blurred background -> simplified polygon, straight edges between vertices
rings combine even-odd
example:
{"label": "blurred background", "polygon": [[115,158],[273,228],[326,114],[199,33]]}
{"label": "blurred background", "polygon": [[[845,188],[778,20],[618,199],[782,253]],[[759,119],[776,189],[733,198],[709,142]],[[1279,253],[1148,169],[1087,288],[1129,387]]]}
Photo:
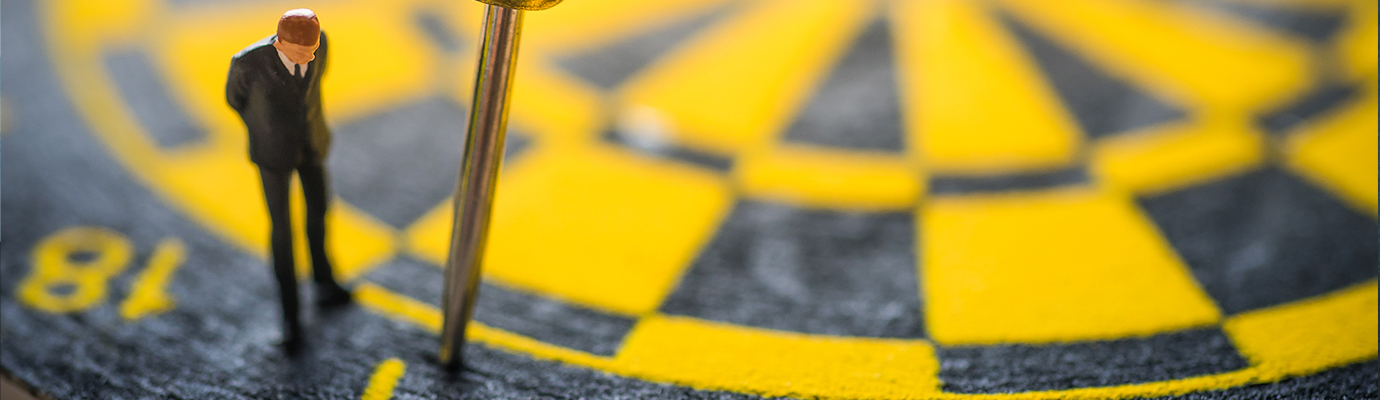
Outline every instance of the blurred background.
{"label": "blurred background", "polygon": [[[981,393],[1061,390],[1172,381],[1220,373],[1231,384],[1187,386],[1179,392],[1279,380],[1367,360],[1373,378],[1377,249],[1376,3],[1350,0],[881,1],[569,0],[552,10],[527,13],[478,320],[495,331],[480,341],[520,354],[614,372],[627,381],[562,374],[573,395],[597,386],[646,395],[643,380],[768,395],[886,397],[935,392]],[[327,163],[334,200],[329,239],[338,277],[361,289],[362,307],[407,324],[425,349],[450,233],[450,199],[457,178],[483,6],[474,1],[4,1],[0,88],[3,121],[4,369],[43,391],[85,393],[56,382],[90,380],[109,364],[91,360],[147,352],[149,328],[174,344],[195,333],[205,348],[248,345],[274,327],[266,259],[268,221],[242,123],[223,100],[230,55],[270,34],[286,8],[312,8],[331,41],[331,64],[323,82],[324,109],[335,136]],[[174,323],[112,327],[79,313],[43,313],[15,298],[16,288],[36,270],[28,255],[46,236],[78,224],[104,226],[133,238],[136,260],[145,260],[162,237],[179,237],[189,245],[187,261],[169,286],[180,302]],[[797,365],[740,361],[792,359],[766,350],[695,361],[693,354],[726,352],[741,341],[664,327],[668,320],[760,333],[868,343],[891,340],[934,347],[913,388],[883,362],[831,359],[827,348],[798,347],[814,361]],[[1276,357],[1233,325],[1252,313],[1339,294],[1361,299],[1327,316],[1361,322],[1299,334],[1331,338],[1336,357]],[[246,380],[206,385],[244,394],[274,382],[252,356],[220,354],[187,365]],[[372,342],[346,333],[345,322],[323,320],[341,339],[321,353],[319,365],[371,367],[377,360],[351,359]],[[86,333],[55,339],[39,334],[53,329],[114,335],[119,348],[66,359],[44,351],[87,342]],[[400,335],[371,315],[354,317],[381,341]],[[637,347],[678,337],[691,347],[662,353]],[[882,381],[833,381],[828,375],[872,370]],[[104,375],[167,376],[164,369],[142,366]],[[544,371],[558,367],[513,361],[512,370]],[[892,358],[900,350],[843,350]],[[418,302],[409,315],[389,295]],[[118,383],[131,394],[146,394],[138,383]],[[406,380],[419,394],[441,389]],[[297,266],[309,266],[301,237]],[[401,358],[424,365],[419,349]],[[526,392],[493,388],[495,397]]]}

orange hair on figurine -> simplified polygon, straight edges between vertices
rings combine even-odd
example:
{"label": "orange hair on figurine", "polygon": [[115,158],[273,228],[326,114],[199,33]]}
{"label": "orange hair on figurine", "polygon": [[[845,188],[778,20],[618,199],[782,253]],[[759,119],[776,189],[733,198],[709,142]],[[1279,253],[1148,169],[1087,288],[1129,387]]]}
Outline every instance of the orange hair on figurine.
{"label": "orange hair on figurine", "polygon": [[283,52],[293,63],[306,64],[315,58],[314,54],[319,45],[320,25],[315,13],[308,9],[294,9],[286,12],[280,17],[277,27],[277,36],[278,40],[274,43],[274,47]]}
{"label": "orange hair on figurine", "polygon": [[285,12],[280,18],[277,28],[277,34],[279,38],[293,44],[305,46],[313,46],[317,44],[320,31],[319,21],[313,11],[306,9],[295,9]]}

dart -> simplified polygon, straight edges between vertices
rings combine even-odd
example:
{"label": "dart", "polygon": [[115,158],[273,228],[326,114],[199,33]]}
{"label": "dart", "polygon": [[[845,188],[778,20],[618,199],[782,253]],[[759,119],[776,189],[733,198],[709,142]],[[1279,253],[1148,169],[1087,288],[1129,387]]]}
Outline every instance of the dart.
{"label": "dart", "polygon": [[542,10],[557,5],[561,0],[479,0],[486,4],[475,79],[472,105],[454,201],[453,226],[448,260],[446,265],[443,298],[443,323],[440,338],[440,362],[448,367],[456,368],[462,365],[465,328],[472,317],[479,286],[482,263],[499,171],[502,163],[510,96],[525,10]]}

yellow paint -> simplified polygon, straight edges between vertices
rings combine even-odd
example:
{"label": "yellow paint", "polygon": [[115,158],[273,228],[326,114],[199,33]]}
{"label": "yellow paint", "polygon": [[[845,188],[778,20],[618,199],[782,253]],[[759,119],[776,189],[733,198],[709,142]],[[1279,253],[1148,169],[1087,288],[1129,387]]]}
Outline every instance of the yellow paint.
{"label": "yellow paint", "polygon": [[1138,86],[1174,103],[1192,105],[1194,109],[1207,108],[1245,117],[1247,113],[1271,108],[1302,93],[1309,83],[1310,69],[1309,53],[1304,43],[1221,15],[1200,12],[1198,6],[1150,0],[1067,0],[1054,7],[1040,0],[1002,0],[1001,4],[1042,32],[1065,44],[1111,74],[1130,80]]}
{"label": "yellow paint", "polygon": [[[537,58],[524,56],[519,59],[516,76],[521,76],[513,83],[509,129],[510,134],[518,131],[534,136],[537,146],[563,146],[575,141],[586,141],[602,130],[605,123],[602,93],[563,71],[541,63]],[[472,81],[458,85],[460,91],[455,94],[460,98],[467,98],[473,94],[469,91]],[[456,127],[456,135],[462,135],[464,127]],[[514,160],[505,160],[505,164],[509,164]]]}
{"label": "yellow paint", "polygon": [[166,238],[157,245],[146,267],[134,281],[129,296],[120,304],[120,315],[127,322],[172,310],[176,305],[176,301],[166,289],[173,275],[185,260],[186,249],[184,244],[176,238]]}
{"label": "yellow paint", "polygon": [[378,2],[358,1],[335,7],[330,3],[322,3],[317,12],[331,40],[331,64],[328,70],[330,79],[322,81],[323,107],[337,118],[344,116],[361,116],[365,111],[385,109],[434,90],[434,76],[444,72],[436,69],[435,53],[426,47],[429,42],[416,26],[415,17],[410,7],[398,7]]}
{"label": "yellow paint", "polygon": [[622,89],[618,104],[652,107],[670,117],[675,128],[674,141],[696,148],[726,153],[732,153],[764,145],[779,132],[822,78],[824,72],[836,60],[873,13],[869,6],[858,2],[823,0],[778,0],[745,5],[747,9],[700,36],[630,79]]}
{"label": "yellow paint", "polygon": [[1237,348],[1261,374],[1260,380],[1269,381],[1316,372],[1324,369],[1377,357],[1377,285],[1375,279],[1366,283],[1312,299],[1250,312],[1229,318],[1223,326]]}
{"label": "yellow paint", "polygon": [[[439,266],[445,265],[449,255],[449,248],[453,227],[453,195],[417,219],[405,232],[405,241],[406,250],[409,254]],[[497,193],[503,193],[502,185],[505,181],[513,179],[511,173],[504,171],[500,176],[500,188]]]}
{"label": "yellow paint", "polygon": [[1188,122],[1158,125],[1136,132],[1105,138],[1094,145],[1090,153],[1090,169],[1099,182],[1122,191],[1139,194],[1157,193],[1215,179],[1244,171],[1260,164],[1264,158],[1264,143],[1260,134],[1245,126],[1246,120],[1223,120],[1210,122]]}
{"label": "yellow paint", "polygon": [[544,342],[524,336],[488,326],[473,320],[466,328],[467,337],[472,340],[527,354],[536,358],[559,361],[626,375],[612,359],[562,347]]}
{"label": "yellow paint", "polygon": [[[601,148],[579,148],[603,128],[600,93],[545,63],[542,46],[552,51],[588,49],[668,21],[673,14],[709,6],[692,0],[629,3],[626,12],[599,12],[606,4],[591,3],[580,12],[608,19],[551,15],[551,46],[532,30],[514,93],[514,125],[542,138],[540,143],[504,176],[505,188],[528,186],[500,199],[499,214],[507,207],[511,253],[521,243],[555,243],[558,253],[579,255],[640,246],[666,246],[649,250],[652,272],[622,260],[589,275],[623,280],[591,291],[561,289],[586,283],[557,281],[599,261],[560,259],[537,267],[528,262],[557,260],[556,256],[509,255],[507,273],[544,285],[539,290],[592,306],[634,313],[656,303],[713,231],[729,200],[725,183],[704,173]],[[243,126],[220,99],[228,55],[271,32],[277,6],[200,5],[167,10],[154,1],[112,8],[105,2],[54,0],[39,5],[57,74],[79,114],[130,171],[198,222],[256,255],[268,250],[266,218],[256,170],[246,161]],[[473,340],[544,359],[551,359],[643,379],[755,393],[814,394],[830,398],[1096,398],[1159,396],[1275,380],[1340,360],[1374,359],[1374,282],[1368,292],[1369,303],[1334,306],[1357,291],[1231,318],[1228,331],[1255,364],[1247,370],[1171,381],[1074,390],[990,395],[939,394],[931,346],[923,340],[870,340],[792,334],[687,319],[645,315],[617,357],[599,357],[475,323],[467,330]],[[1307,84],[1307,53],[1301,45],[1227,20],[1188,15],[1186,9],[1149,1],[1103,0],[1072,3],[1079,9],[1010,1],[1018,15],[1113,73],[1155,93],[1190,106],[1195,126],[1133,133],[1160,149],[1143,154],[1113,152],[1114,145],[1099,146],[1094,163],[1103,176],[1135,191],[1151,191],[1227,173],[1259,160],[1259,139],[1250,129],[1216,121],[1247,120],[1253,110],[1296,97]],[[764,195],[799,192],[801,200],[827,202],[830,188],[792,171],[799,158],[757,159],[873,14],[871,7],[829,0],[752,2],[629,82],[607,108],[647,105],[671,114],[678,140],[694,148],[746,155],[734,177]],[[427,45],[387,47],[397,40],[425,43],[408,10],[422,2],[313,1],[301,5],[317,9],[334,43],[332,73],[326,77],[327,115],[335,123],[439,91],[463,97],[465,90],[449,83],[437,89],[429,81],[442,65]],[[163,151],[151,143],[101,69],[100,52],[126,45],[151,50],[176,100],[209,131],[208,141],[175,151]],[[391,255],[395,232],[336,199],[329,222],[338,275],[358,276]],[[1348,25],[1332,48],[1344,59],[1352,80],[1369,80],[1374,92],[1374,6]],[[436,307],[364,283],[356,293],[361,305],[389,317],[438,332],[442,320]],[[866,195],[833,201],[897,203],[912,189],[880,183],[899,169],[849,161],[821,174],[863,175],[848,185],[877,180]],[[1154,234],[1135,212],[1115,200],[1113,205],[1077,206],[1114,223],[1099,234],[1132,242],[1101,246],[1141,246]],[[450,210],[443,204],[407,232],[407,246],[429,260],[444,260]],[[1328,327],[1315,331],[1287,331],[1298,353],[1266,341],[1280,310],[1327,309],[1295,319]],[[1310,135],[1289,145],[1291,161],[1360,139],[1347,135]],[[588,179],[613,191],[629,210],[610,209],[609,200],[576,191],[572,182]],[[602,224],[657,209],[657,200],[672,210],[652,224]],[[457,7],[457,26],[472,36],[477,6]],[[903,109],[914,102],[914,73],[901,71]],[[915,66],[908,41],[935,40],[902,35],[899,61]],[[1163,322],[1161,311],[1183,306],[1169,301],[1162,309],[1124,309]],[[1089,226],[1060,226],[1049,231],[1090,236]],[[1142,267],[1170,263],[1160,254],[1136,260]],[[1303,349],[1326,348],[1322,357],[1303,358]],[[1095,271],[1082,252],[1072,265]],[[1196,155],[1215,151],[1231,154],[1205,161]],[[899,11],[938,6],[904,2]],[[1032,69],[1018,49],[1016,69]],[[1357,181],[1353,174],[1315,180]],[[1001,52],[960,48],[958,54]],[[397,57],[376,63],[372,58],[386,53]],[[1336,336],[1341,345],[1319,348]],[[910,134],[924,136],[908,119]]]}
{"label": "yellow paint", "polygon": [[[1275,361],[1261,364],[1242,340],[1259,339],[1258,346],[1279,359],[1308,354],[1275,347],[1282,343],[1270,341],[1277,324],[1294,324],[1305,318],[1331,320],[1325,331],[1310,330],[1306,324],[1287,327],[1293,338],[1324,347],[1333,334],[1341,332],[1349,345],[1327,352],[1329,356],[1311,359],[1310,372],[1322,368],[1316,361],[1359,360],[1375,357],[1375,346],[1354,345],[1375,331],[1375,281],[1355,289],[1235,317],[1227,321],[1227,330],[1252,360],[1253,366],[1243,370],[1168,381],[1079,389],[998,394],[959,394],[939,392],[938,364],[928,341],[851,338],[808,335],[740,327],[690,318],[646,315],[630,333],[615,358],[598,357],[472,322],[467,326],[468,339],[546,359],[555,360],[635,378],[688,385],[702,389],[717,389],[761,394],[844,399],[861,398],[918,399],[1109,399],[1172,395],[1279,380],[1282,376]],[[439,309],[365,282],[355,288],[359,304],[384,316],[439,333],[441,322]]]}
{"label": "yellow paint", "polygon": [[916,143],[928,170],[939,172],[987,172],[1037,168],[1054,168],[1071,162],[1079,147],[1080,134],[1076,125],[1031,59],[1024,54],[1015,38],[1006,33],[994,14],[978,3],[958,0],[898,2],[896,6],[897,60],[901,70],[900,89],[909,143]]}
{"label": "yellow paint", "polygon": [[[242,163],[247,159],[247,135],[242,122],[225,101],[225,84],[231,57],[242,49],[274,32],[274,15],[282,15],[281,6],[263,5],[204,10],[169,19],[166,24],[150,24],[149,40],[154,51],[146,53],[158,68],[171,97],[187,112],[190,119],[205,128],[208,136],[204,142],[192,144],[194,149],[183,150],[189,155],[205,157],[205,153],[221,152],[234,157],[234,161]],[[257,171],[250,170],[254,178],[244,185],[249,188],[258,188]],[[83,59],[96,54],[79,54]],[[260,23],[244,23],[240,21],[257,21]],[[333,50],[332,63],[336,63]],[[111,100],[123,103],[119,98]],[[231,148],[241,150],[232,153]]]}
{"label": "yellow paint", "polygon": [[361,396],[361,400],[387,400],[393,398],[393,393],[399,379],[405,374],[406,368],[406,364],[401,360],[397,358],[390,358],[379,363],[374,372],[370,377],[368,385]]}
{"label": "yellow paint", "polygon": [[102,41],[119,40],[128,40],[138,38],[146,28],[151,18],[161,13],[162,3],[156,0],[135,0],[116,2],[97,0],[67,0],[50,4],[50,12],[65,22],[62,27],[71,32],[72,37],[79,37],[83,40],[72,44],[90,48],[99,45]]}
{"label": "yellow paint", "polygon": [[327,241],[327,249],[332,258],[334,275],[340,280],[351,281],[393,257],[396,246],[394,237],[398,232],[337,198],[332,201],[326,220],[328,228]]}
{"label": "yellow paint", "polygon": [[[1377,72],[1377,57],[1379,53],[1376,46],[1380,46],[1380,25],[1377,21],[1378,17],[1378,6],[1375,1],[1350,1],[1352,8],[1347,15],[1348,21],[1333,44],[1333,50],[1345,67],[1345,71],[1352,80],[1374,80]],[[1370,93],[1375,93],[1373,85]]]}
{"label": "yellow paint", "polygon": [[352,290],[356,300],[359,304],[377,313],[414,324],[435,333],[439,333],[442,325],[442,317],[440,311],[432,305],[401,295],[392,292],[382,287],[368,283],[358,283]]}
{"label": "yellow paint", "polygon": [[638,376],[647,379],[693,385],[697,388],[745,391],[771,396],[874,398],[921,398],[937,394],[939,386],[937,377],[938,364],[931,346],[923,341],[832,337],[783,332],[734,326],[693,319],[658,315],[644,317],[628,336],[616,359],[619,365]]}
{"label": "yellow paint", "polygon": [[1309,122],[1287,140],[1287,163],[1295,170],[1337,193],[1354,208],[1373,217],[1377,215],[1377,184],[1380,180],[1377,176],[1377,167],[1380,163],[1377,156],[1377,149],[1380,145],[1377,141],[1377,104],[1375,94],[1372,90],[1367,100],[1350,105],[1335,114],[1317,118]]}
{"label": "yellow paint", "polygon": [[[481,32],[483,23],[483,14],[486,8],[485,4],[481,2],[452,2],[443,0],[417,1],[428,10],[433,10],[451,27],[460,35],[462,42],[471,38],[478,38]],[[526,13],[525,19],[534,13]]]}
{"label": "yellow paint", "polygon": [[918,166],[898,156],[881,153],[848,152],[814,147],[791,146],[746,155],[738,159],[734,172],[734,177],[746,197],[763,198],[815,207],[859,209],[895,209],[908,208],[917,202],[924,184]]}
{"label": "yellow paint", "polygon": [[[128,239],[117,232],[102,227],[78,226],[64,229],[45,238],[34,247],[32,252],[33,270],[20,282],[17,295],[23,304],[39,310],[55,313],[65,313],[85,310],[101,303],[106,297],[108,280],[125,269],[132,255],[132,246]],[[54,293],[54,289],[65,288],[71,290],[66,293]],[[90,256],[89,260],[73,260],[78,255]]]}
{"label": "yellow paint", "polygon": [[933,339],[942,344],[1034,343],[1118,338],[1210,324],[1219,320],[1219,312],[1167,244],[1127,197],[1082,189],[1039,193],[937,198],[923,206],[918,218],[923,292],[928,328]]}
{"label": "yellow paint", "polygon": [[630,0],[604,0],[563,3],[558,7],[540,12],[527,13],[522,40],[524,49],[543,54],[562,55],[592,51],[598,47],[616,45],[621,40],[647,34],[658,29],[698,16],[729,1],[723,0],[672,0],[652,1]]}
{"label": "yellow paint", "polygon": [[[487,326],[477,321],[470,321],[466,327],[467,340],[489,343],[544,359],[558,360],[590,367],[608,370],[613,368],[610,359],[549,344],[530,338]],[[441,312],[437,307],[393,292],[385,288],[369,283],[360,283],[355,288],[354,292],[359,303],[371,311],[392,319],[406,322],[425,329],[434,334],[439,334],[443,321]]]}
{"label": "yellow paint", "polygon": [[[732,204],[726,184],[716,177],[700,170],[601,147],[590,147],[530,154],[531,160],[519,169],[509,170],[498,190],[484,272],[502,282],[585,305],[635,315],[655,309],[714,231]],[[448,230],[433,240],[449,240]]]}
{"label": "yellow paint", "polygon": [[[428,39],[416,26],[411,7],[401,7],[397,4],[362,1],[331,2],[315,1],[296,6],[311,8],[316,12],[330,43],[330,61],[322,81],[323,106],[328,119],[332,121],[363,117],[368,111],[385,109],[409,99],[420,97],[434,90],[434,78],[438,62],[436,52],[428,48]],[[231,56],[248,45],[275,33],[276,21],[286,9],[280,4],[247,4],[234,7],[208,7],[181,13],[166,25],[156,25],[158,45],[167,46],[165,57],[172,88],[185,88],[186,102],[208,114],[218,112],[233,117],[233,113],[224,103],[224,85]]]}

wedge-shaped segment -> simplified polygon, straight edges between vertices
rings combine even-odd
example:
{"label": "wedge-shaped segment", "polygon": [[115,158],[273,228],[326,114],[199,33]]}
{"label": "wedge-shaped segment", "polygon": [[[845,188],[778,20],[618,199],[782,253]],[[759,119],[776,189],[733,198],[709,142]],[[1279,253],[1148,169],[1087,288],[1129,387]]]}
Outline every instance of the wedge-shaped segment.
{"label": "wedge-shaped segment", "polygon": [[1025,21],[1078,49],[1093,62],[1127,78],[1177,104],[1187,104],[1232,112],[1259,110],[1280,103],[1308,88],[1310,74],[1309,53],[1304,43],[1215,13],[1204,13],[1199,9],[1179,3],[1148,0],[1072,0],[1060,3],[1060,7],[1050,7],[1047,2],[1027,0],[1002,0],[1003,5]]}
{"label": "wedge-shaped segment", "polygon": [[675,127],[675,140],[693,148],[729,153],[764,144],[782,129],[835,61],[873,13],[871,7],[863,7],[856,3],[824,0],[784,0],[756,5],[699,37],[629,81],[621,95],[627,104],[651,107],[667,115]]}
{"label": "wedge-shaped segment", "polygon": [[938,198],[926,205],[919,216],[922,281],[931,336],[941,344],[1031,343],[1104,339],[1141,335],[1208,324],[1218,321],[1220,313],[1148,220],[1135,208],[1129,198],[1088,190],[973,197]]}
{"label": "wedge-shaped segment", "polygon": [[[708,240],[731,205],[727,184],[714,175],[687,167],[601,147],[580,147],[563,149],[539,148],[522,163],[504,174],[499,187],[483,269],[486,276],[514,286],[600,309],[634,315],[654,310]],[[439,208],[409,230],[412,249],[433,262],[444,263],[449,241],[451,216],[449,207]]]}
{"label": "wedge-shaped segment", "polygon": [[1071,116],[1043,78],[1038,68],[990,11],[973,2],[940,0],[903,2],[897,4],[898,61],[902,67],[902,105],[908,128],[908,142],[917,144],[928,167],[937,172],[993,172],[1035,168],[1044,169],[1066,165],[1076,153],[1081,135]]}
{"label": "wedge-shaped segment", "polygon": [[1300,375],[1375,357],[1377,353],[1377,283],[1372,281],[1317,298],[1251,312],[1234,316],[1225,322],[1224,329],[1232,338],[1238,349],[1254,364],[1264,380],[1276,380],[1287,376]]}
{"label": "wedge-shaped segment", "polygon": [[1313,122],[1288,141],[1288,163],[1291,167],[1338,194],[1354,208],[1372,216],[1377,213],[1377,156],[1377,103],[1375,97],[1371,97],[1366,101],[1357,103],[1339,113]]}
{"label": "wedge-shaped segment", "polygon": [[811,398],[826,396],[842,398],[924,398],[938,395],[939,383],[936,377],[938,365],[933,348],[925,341],[834,337],[801,334],[742,327],[680,317],[652,316],[641,320],[630,334],[616,359],[619,365],[634,375],[654,380],[684,383],[707,389],[749,391],[766,395]]}

